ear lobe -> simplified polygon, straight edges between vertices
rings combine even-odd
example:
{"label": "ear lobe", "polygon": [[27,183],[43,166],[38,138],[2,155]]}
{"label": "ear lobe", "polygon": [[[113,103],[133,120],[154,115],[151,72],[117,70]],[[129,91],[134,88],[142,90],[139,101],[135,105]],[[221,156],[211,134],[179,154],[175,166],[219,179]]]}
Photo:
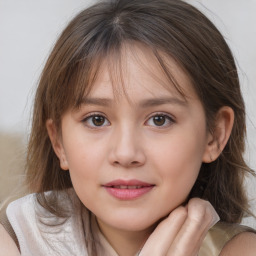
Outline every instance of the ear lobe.
{"label": "ear lobe", "polygon": [[66,156],[62,143],[61,139],[58,133],[55,125],[52,119],[50,119],[46,121],[46,126],[49,137],[51,141],[52,146],[55,152],[55,153],[59,159],[60,163],[60,167],[64,170],[68,170],[69,169],[68,164],[66,157]]}
{"label": "ear lobe", "polygon": [[208,143],[205,150],[203,158],[203,162],[208,163],[209,163],[216,160],[219,156],[223,150],[230,136],[232,129],[234,121],[234,113],[233,109],[227,106],[223,106],[218,112],[216,117],[215,126],[213,133],[208,135]]}

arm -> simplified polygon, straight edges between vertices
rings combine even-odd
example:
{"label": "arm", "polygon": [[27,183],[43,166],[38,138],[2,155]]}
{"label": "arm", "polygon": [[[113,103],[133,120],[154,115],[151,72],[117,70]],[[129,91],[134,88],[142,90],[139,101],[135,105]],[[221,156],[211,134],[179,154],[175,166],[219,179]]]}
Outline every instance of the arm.
{"label": "arm", "polygon": [[12,256],[19,256],[20,254],[14,242],[2,225],[0,223],[0,256],[7,256],[5,255]]}

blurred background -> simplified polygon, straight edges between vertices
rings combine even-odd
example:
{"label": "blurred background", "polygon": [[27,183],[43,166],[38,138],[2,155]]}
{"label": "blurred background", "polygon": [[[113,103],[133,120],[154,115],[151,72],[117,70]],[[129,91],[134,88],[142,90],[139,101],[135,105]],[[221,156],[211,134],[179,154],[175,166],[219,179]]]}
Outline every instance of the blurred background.
{"label": "blurred background", "polygon": [[[23,179],[24,164],[26,143],[30,127],[30,116],[34,92],[42,69],[49,53],[56,39],[71,18],[81,10],[96,0],[0,0],[0,202],[18,188]],[[206,14],[216,25],[224,35],[234,54],[238,64],[239,74],[247,110],[247,129],[248,133],[246,159],[252,168],[256,170],[256,113],[255,109],[256,105],[256,29],[256,0],[251,0],[187,0],[187,2],[194,4]],[[251,178],[246,181],[253,209],[256,215],[256,180]],[[256,227],[255,221],[250,218],[245,218],[244,222],[252,226]]]}

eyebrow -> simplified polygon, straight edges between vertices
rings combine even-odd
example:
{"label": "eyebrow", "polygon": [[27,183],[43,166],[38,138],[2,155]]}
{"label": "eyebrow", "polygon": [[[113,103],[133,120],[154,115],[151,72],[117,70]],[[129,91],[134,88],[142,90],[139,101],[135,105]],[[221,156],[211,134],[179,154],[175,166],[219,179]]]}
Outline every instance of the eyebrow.
{"label": "eyebrow", "polygon": [[82,99],[82,104],[87,105],[96,105],[106,107],[111,105],[113,101],[111,99],[105,98],[86,98],[88,97]]}
{"label": "eyebrow", "polygon": [[148,107],[152,107],[167,104],[172,104],[176,105],[185,106],[187,105],[187,101],[183,100],[173,97],[164,97],[162,98],[155,98],[143,100],[139,105],[144,108]]}
{"label": "eyebrow", "polygon": [[[172,104],[176,105],[185,106],[187,105],[187,101],[183,100],[173,97],[163,97],[159,98],[155,98],[145,99],[140,102],[139,103],[138,105],[143,108],[152,107],[167,104]],[[82,99],[82,105],[93,105],[107,107],[113,105],[113,101],[112,99],[104,98],[91,98],[87,97]]]}

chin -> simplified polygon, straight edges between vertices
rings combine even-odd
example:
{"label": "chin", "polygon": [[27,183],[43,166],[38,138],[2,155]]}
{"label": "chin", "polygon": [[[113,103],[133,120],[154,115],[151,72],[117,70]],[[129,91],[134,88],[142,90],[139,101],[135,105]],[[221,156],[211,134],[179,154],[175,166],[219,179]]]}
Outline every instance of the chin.
{"label": "chin", "polygon": [[153,227],[157,225],[162,218],[160,217],[149,218],[150,214],[146,215],[138,214],[134,215],[120,214],[113,214],[111,218],[106,218],[106,216],[105,216],[100,220],[102,221],[109,226],[110,226],[116,229],[129,232],[136,232],[145,230]]}

